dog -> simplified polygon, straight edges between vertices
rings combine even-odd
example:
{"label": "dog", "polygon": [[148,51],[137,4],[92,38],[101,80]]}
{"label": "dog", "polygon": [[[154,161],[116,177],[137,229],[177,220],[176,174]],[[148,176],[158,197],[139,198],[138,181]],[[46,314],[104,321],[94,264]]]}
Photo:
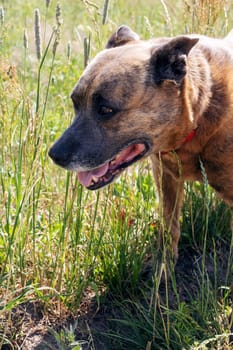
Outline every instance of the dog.
{"label": "dog", "polygon": [[56,164],[68,170],[75,171],[81,184],[92,190],[98,189],[112,182],[121,172],[132,164],[148,156],[151,160],[155,180],[163,207],[163,214],[167,228],[171,234],[171,243],[175,257],[178,258],[178,244],[180,236],[180,218],[184,185],[184,181],[203,181],[203,168],[207,177],[208,182],[229,205],[233,207],[233,29],[223,40],[199,35],[183,35],[170,38],[166,37],[144,41],[132,30],[126,26],[121,26],[109,39],[104,50],[99,53],[86,68],[71,95],[75,112],[74,121],[50,149],[49,155]]}

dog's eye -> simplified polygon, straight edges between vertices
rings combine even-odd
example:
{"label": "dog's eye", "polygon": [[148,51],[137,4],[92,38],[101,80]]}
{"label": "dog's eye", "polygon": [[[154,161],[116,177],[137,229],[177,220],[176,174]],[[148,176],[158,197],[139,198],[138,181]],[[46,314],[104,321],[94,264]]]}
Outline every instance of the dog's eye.
{"label": "dog's eye", "polygon": [[103,105],[101,107],[100,105],[98,112],[101,116],[105,117],[109,117],[115,114],[115,110],[113,108]]}

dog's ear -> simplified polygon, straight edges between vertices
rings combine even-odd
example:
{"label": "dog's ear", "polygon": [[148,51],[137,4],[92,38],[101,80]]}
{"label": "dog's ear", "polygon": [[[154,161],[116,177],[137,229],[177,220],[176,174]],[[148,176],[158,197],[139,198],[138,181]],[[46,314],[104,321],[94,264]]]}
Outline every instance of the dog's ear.
{"label": "dog's ear", "polygon": [[139,36],[127,26],[123,25],[119,27],[116,32],[112,34],[112,35],[109,39],[106,45],[106,48],[113,48],[119,46],[121,46],[133,41],[137,41],[140,40]]}
{"label": "dog's ear", "polygon": [[187,57],[190,51],[193,47],[198,41],[198,38],[192,38],[184,36],[180,36],[173,39],[158,49],[155,49],[151,56],[150,65],[152,72],[154,82],[159,85],[166,80],[173,81],[177,84],[181,83],[181,82],[186,74],[187,62]]}

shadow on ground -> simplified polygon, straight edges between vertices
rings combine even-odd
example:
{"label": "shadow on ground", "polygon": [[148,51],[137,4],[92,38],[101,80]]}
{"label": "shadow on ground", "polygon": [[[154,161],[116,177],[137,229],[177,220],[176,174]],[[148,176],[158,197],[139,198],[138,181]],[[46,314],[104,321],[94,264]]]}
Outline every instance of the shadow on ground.
{"label": "shadow on ground", "polygon": [[[82,350],[110,350],[119,349],[116,339],[111,336],[114,332],[121,337],[121,328],[118,329],[114,320],[124,320],[124,311],[119,301],[113,300],[109,296],[105,296],[100,308],[98,308],[94,298],[93,299],[88,292],[77,314],[72,314],[58,305],[53,308],[38,302],[27,302],[17,307],[12,314],[12,331],[18,334],[20,349],[25,350],[68,350],[73,348],[75,344],[80,344]],[[188,254],[186,252],[181,254],[175,269],[176,281],[176,293],[170,280],[166,287],[164,282],[161,282],[158,295],[161,304],[165,303],[168,295],[170,309],[176,309],[177,305],[177,293],[180,302],[190,303],[190,298],[194,299],[199,287],[198,283],[202,267],[202,257],[194,252]],[[205,271],[208,275],[209,279],[216,283],[216,273],[214,270],[213,255],[206,255],[205,264]],[[144,296],[149,299],[152,287],[152,273],[143,276],[139,284],[146,287]],[[218,283],[225,283],[226,265],[226,260],[223,255],[218,262]],[[9,350],[13,348],[8,345],[4,345],[1,350]],[[128,346],[121,349],[135,349],[136,348]],[[124,330],[124,336],[127,332],[127,323]],[[145,303],[145,301],[139,300],[139,303]],[[231,281],[233,281],[232,275],[230,277]],[[129,337],[134,335],[128,333]],[[134,311],[132,308],[132,318]]]}

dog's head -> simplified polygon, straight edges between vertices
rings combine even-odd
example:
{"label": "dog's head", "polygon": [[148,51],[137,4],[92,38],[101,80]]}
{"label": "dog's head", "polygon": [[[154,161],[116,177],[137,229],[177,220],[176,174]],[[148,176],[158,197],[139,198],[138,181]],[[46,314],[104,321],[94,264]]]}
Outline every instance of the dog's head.
{"label": "dog's head", "polygon": [[67,169],[77,171],[80,182],[90,189],[97,189],[109,183],[128,166],[150,153],[175,149],[182,141],[193,123],[192,116],[188,105],[185,101],[185,79],[188,68],[188,55],[193,46],[197,43],[198,39],[182,36],[171,39],[167,38],[156,39],[148,42],[141,41],[136,33],[126,26],[122,26],[111,37],[106,45],[106,49],[99,53],[87,67],[73,91],[71,97],[74,105],[75,117],[71,125],[51,148],[49,154],[55,163]]}

